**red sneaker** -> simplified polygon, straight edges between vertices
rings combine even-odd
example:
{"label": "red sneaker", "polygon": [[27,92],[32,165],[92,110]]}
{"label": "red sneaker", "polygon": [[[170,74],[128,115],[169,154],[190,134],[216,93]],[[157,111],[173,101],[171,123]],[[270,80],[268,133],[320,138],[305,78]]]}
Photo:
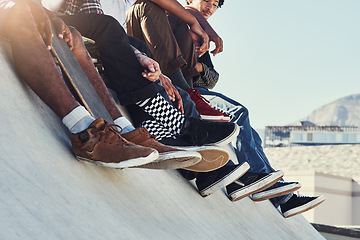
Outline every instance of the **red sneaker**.
{"label": "red sneaker", "polygon": [[192,88],[188,88],[187,91],[193,101],[194,101],[197,112],[198,111],[200,115],[203,120],[212,121],[224,122],[228,122],[230,121],[230,117],[226,114],[219,111],[213,108],[209,105],[209,101],[207,100],[202,96],[201,95],[198,90]]}

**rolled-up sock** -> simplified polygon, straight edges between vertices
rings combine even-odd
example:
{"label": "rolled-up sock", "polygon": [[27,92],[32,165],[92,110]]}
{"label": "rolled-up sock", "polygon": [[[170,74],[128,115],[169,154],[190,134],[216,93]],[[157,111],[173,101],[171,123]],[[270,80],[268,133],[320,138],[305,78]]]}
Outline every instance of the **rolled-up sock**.
{"label": "rolled-up sock", "polygon": [[132,131],[136,129],[135,128],[130,121],[126,118],[122,116],[123,117],[120,117],[114,120],[114,124],[115,124],[121,127],[122,131],[122,133],[127,133]]}
{"label": "rolled-up sock", "polygon": [[93,121],[95,120],[86,109],[82,106],[79,106],[75,108],[68,114],[62,119],[63,124],[68,128],[71,133],[76,134],[88,128]]}

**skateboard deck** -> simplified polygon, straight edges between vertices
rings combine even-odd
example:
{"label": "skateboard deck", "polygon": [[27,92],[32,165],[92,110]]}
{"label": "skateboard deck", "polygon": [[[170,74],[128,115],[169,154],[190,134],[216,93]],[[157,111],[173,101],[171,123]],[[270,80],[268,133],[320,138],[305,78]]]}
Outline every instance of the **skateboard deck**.
{"label": "skateboard deck", "polygon": [[52,42],[52,49],[51,51],[53,55],[57,60],[63,72],[66,76],[74,90],[81,102],[88,111],[96,118],[103,118],[106,122],[112,123],[113,121],[109,113],[102,102],[99,96],[90,82],[85,73],[68,47],[64,40],[58,38],[54,35]]}
{"label": "skateboard deck", "polygon": [[[80,65],[64,41],[54,36],[53,41],[52,53],[59,64],[61,68],[78,98],[87,110],[96,118],[102,118],[111,124],[113,121],[109,113],[102,102]],[[200,153],[203,159],[198,163],[185,169],[198,172],[208,172],[219,168],[225,165],[229,160],[229,155],[227,151],[214,147],[194,147],[191,151],[196,151]]]}
{"label": "skateboard deck", "polygon": [[179,148],[185,150],[192,151],[196,151],[201,154],[202,158],[202,160],[198,163],[192,166],[183,169],[188,170],[196,172],[207,172],[215,170],[223,166],[228,162],[230,157],[228,152],[225,150],[218,147],[206,146],[182,147],[184,146],[178,147],[175,148]]}

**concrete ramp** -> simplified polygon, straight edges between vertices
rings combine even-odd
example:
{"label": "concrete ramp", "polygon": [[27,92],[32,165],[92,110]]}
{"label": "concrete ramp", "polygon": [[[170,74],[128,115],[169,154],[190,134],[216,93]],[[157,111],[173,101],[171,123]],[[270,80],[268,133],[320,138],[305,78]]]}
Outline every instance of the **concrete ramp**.
{"label": "concrete ramp", "polygon": [[8,43],[0,41],[0,77],[2,84],[0,90],[0,167],[0,239],[12,240],[19,239],[62,239],[132,239],[154,239],[158,240],[181,239],[308,239],[324,239],[301,215],[285,220],[269,202],[253,203],[249,198],[235,203],[230,202],[222,191],[203,199],[197,192],[192,184],[183,179],[176,171],[164,171],[137,169],[115,170],[78,162],[72,154],[68,132],[57,117],[15,74],[11,62]]}

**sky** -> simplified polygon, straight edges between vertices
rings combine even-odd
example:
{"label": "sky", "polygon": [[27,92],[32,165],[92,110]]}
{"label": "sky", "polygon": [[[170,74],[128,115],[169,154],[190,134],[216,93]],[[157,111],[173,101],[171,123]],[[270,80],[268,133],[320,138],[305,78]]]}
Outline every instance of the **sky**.
{"label": "sky", "polygon": [[355,0],[226,0],[223,6],[209,19],[210,23],[224,41],[224,51],[212,58],[215,68],[220,74],[219,82],[213,90],[220,92],[236,100],[249,109],[251,125],[256,129],[262,129],[269,125],[284,125],[292,123],[308,115],[314,110],[341,97],[360,93],[360,0]]}

